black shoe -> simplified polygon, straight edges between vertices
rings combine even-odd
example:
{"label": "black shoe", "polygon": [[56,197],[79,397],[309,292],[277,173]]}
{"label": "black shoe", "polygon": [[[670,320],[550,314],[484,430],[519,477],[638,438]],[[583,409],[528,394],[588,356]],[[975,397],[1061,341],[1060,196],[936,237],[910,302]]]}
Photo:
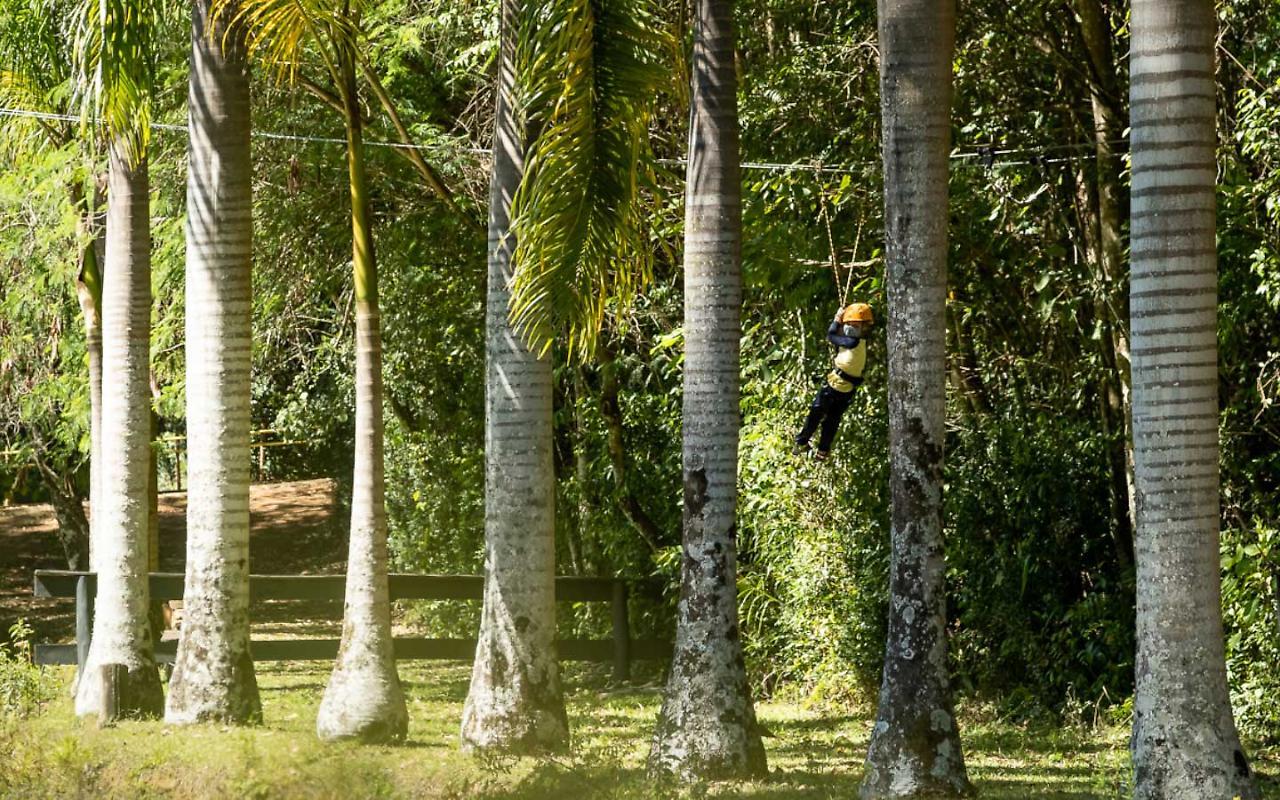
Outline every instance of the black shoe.
{"label": "black shoe", "polygon": [[802,455],[807,454],[810,450],[809,442],[795,441],[793,445],[792,452],[795,455]]}
{"label": "black shoe", "polygon": [[830,452],[828,451],[819,450],[814,453],[814,460],[819,462],[828,460],[830,456]]}

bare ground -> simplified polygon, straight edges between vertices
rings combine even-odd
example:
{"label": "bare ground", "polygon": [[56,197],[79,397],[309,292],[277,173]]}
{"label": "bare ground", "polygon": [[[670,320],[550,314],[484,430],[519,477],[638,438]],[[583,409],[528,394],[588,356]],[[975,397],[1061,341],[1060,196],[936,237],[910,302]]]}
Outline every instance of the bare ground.
{"label": "bare ground", "polygon": [[[254,573],[295,574],[341,574],[345,566],[345,532],[338,515],[334,482],[324,479],[283,483],[257,484],[251,487],[251,559]],[[9,626],[22,617],[35,629],[35,641],[71,641],[74,630],[74,602],[68,599],[41,599],[33,597],[32,578],[35,569],[66,569],[55,535],[56,521],[49,505],[25,505],[0,508],[0,640],[6,639]],[[254,611],[259,631],[294,629],[301,623],[310,629],[326,628],[341,615],[340,604],[263,603]],[[186,493],[165,493],[159,496],[160,538],[160,570],[181,573],[185,565]]]}

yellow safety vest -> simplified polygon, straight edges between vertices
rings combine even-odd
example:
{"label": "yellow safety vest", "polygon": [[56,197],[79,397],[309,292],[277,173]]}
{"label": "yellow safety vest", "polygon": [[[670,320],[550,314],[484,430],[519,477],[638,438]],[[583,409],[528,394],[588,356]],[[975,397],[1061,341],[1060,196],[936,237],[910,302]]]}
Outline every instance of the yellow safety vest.
{"label": "yellow safety vest", "polygon": [[865,367],[866,357],[866,340],[860,340],[855,347],[839,349],[834,361],[835,368],[829,374],[827,380],[831,388],[842,393],[847,393],[853,390],[854,384],[842,377],[841,372],[852,377],[861,378]]}

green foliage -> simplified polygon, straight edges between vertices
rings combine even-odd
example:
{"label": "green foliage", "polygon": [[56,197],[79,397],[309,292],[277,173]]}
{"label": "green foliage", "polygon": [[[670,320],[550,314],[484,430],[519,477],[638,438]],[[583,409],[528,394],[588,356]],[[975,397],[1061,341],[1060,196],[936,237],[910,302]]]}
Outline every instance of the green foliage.
{"label": "green foliage", "polygon": [[25,718],[38,712],[54,698],[59,683],[48,670],[33,664],[31,640],[33,630],[24,620],[20,619],[8,629],[8,642],[0,642],[0,718],[7,717]]}
{"label": "green foliage", "polygon": [[1104,442],[1092,434],[1088,421],[1002,412],[982,427],[960,428],[949,443],[946,508],[951,611],[956,625],[951,644],[959,686],[995,691],[1011,709],[1024,713],[1046,707],[1056,710],[1070,698],[1105,704],[1121,699],[1131,686],[1134,642],[1131,577],[1119,567],[1128,557],[1123,544],[1108,538],[1108,508],[1094,499],[1107,493]]}
{"label": "green foliage", "polygon": [[135,161],[145,155],[150,139],[158,60],[167,11],[172,8],[162,0],[81,0],[76,22],[75,61],[77,93],[81,100],[82,120],[92,127],[103,126],[108,134],[123,143],[128,157]]}
{"label": "green foliage", "polygon": [[1246,730],[1274,741],[1280,738],[1280,678],[1273,667],[1280,659],[1280,531],[1257,519],[1249,529],[1229,529],[1223,533],[1222,550],[1224,620],[1229,632],[1227,641],[1228,669],[1236,689],[1233,698],[1238,708],[1238,723]]}
{"label": "green foliage", "polygon": [[6,208],[8,224],[0,226],[0,449],[9,452],[0,462],[0,476],[36,459],[62,474],[75,474],[87,462],[89,411],[84,341],[74,289],[77,264],[73,254],[78,252],[75,210],[67,203],[68,181],[77,173],[78,155],[73,147],[32,152],[24,157],[22,170],[6,170],[0,177],[0,207]]}
{"label": "green foliage", "polygon": [[527,5],[518,28],[516,114],[522,116],[520,130],[529,137],[523,180],[512,202],[512,226],[518,264],[512,289],[511,318],[514,328],[537,350],[545,353],[563,333],[571,359],[590,360],[610,302],[624,309],[652,279],[652,253],[642,193],[655,190],[655,162],[650,145],[650,123],[658,92],[670,78],[675,45],[651,0],[555,0]]}

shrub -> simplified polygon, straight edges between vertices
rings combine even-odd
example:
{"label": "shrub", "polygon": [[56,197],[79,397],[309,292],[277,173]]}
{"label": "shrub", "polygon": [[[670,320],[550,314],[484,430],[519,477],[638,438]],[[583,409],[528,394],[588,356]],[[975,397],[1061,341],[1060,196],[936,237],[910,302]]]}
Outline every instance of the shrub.
{"label": "shrub", "polygon": [[5,716],[28,717],[43,708],[53,697],[57,687],[57,681],[49,671],[33,664],[31,638],[33,629],[21,618],[9,630],[9,641],[0,643],[0,713]]}

